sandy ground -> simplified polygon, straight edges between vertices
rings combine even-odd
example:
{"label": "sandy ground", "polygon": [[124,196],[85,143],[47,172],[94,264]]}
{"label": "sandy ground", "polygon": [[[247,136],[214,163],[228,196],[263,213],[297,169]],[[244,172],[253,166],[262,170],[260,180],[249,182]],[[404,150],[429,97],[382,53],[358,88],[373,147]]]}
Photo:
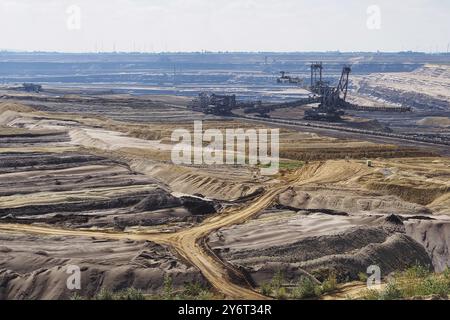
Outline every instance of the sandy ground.
{"label": "sandy ground", "polygon": [[407,91],[421,94],[425,94],[431,97],[448,101],[450,100],[450,67],[447,65],[427,65],[410,73],[398,73],[376,74],[372,74],[363,78],[364,80],[372,84],[372,83],[383,84],[383,86],[392,88],[392,89],[400,91]]}
{"label": "sandy ground", "polygon": [[[332,270],[339,270],[339,280],[352,280],[370,263],[381,263],[386,272],[395,271],[419,261],[441,269],[448,264],[448,246],[443,239],[448,232],[450,163],[448,158],[426,157],[422,158],[374,159],[369,167],[365,160],[332,160],[301,163],[298,170],[284,171],[277,177],[261,177],[255,168],[238,166],[232,167],[175,166],[164,159],[164,153],[170,150],[166,135],[172,127],[158,124],[146,131],[131,124],[113,122],[103,118],[47,113],[16,104],[0,105],[0,200],[1,234],[8,245],[1,249],[0,270],[7,275],[2,286],[9,289],[3,298],[57,298],[66,297],[59,283],[55,290],[45,286],[37,292],[29,283],[59,279],[62,266],[56,258],[59,245],[45,237],[62,237],[62,242],[75,245],[84,238],[93,237],[118,241],[148,241],[160,244],[156,251],[170,249],[172,253],[150,255],[159,272],[142,283],[140,276],[131,276],[129,269],[100,254],[91,253],[82,257],[91,261],[87,271],[96,270],[93,266],[106,260],[101,274],[113,273],[120,286],[107,282],[113,290],[135,284],[147,292],[155,292],[161,289],[161,275],[171,272],[174,263],[182,268],[175,275],[179,284],[185,279],[206,281],[219,292],[230,298],[264,299],[253,287],[267,280],[282,266],[292,279],[308,271],[321,281]],[[334,148],[333,159],[342,159],[349,150],[357,153],[367,149],[395,152],[392,147],[359,141],[323,137],[313,133],[285,131],[282,135],[282,150],[288,159],[297,159],[299,153],[320,153]],[[47,278],[38,279],[34,268],[20,269],[17,264],[7,264],[15,252],[26,262],[37,257],[22,248],[29,241],[48,243],[46,250],[49,264],[41,264]],[[63,256],[69,260],[80,254],[69,246]],[[98,292],[100,285],[89,289],[88,294]],[[93,271],[89,278],[100,278],[98,271]],[[157,267],[166,261],[167,254],[171,263]],[[232,122],[222,124],[236,126],[241,124]],[[386,218],[395,213],[397,218]]]}
{"label": "sandy ground", "polygon": [[277,270],[282,270],[287,280],[295,283],[306,272],[321,281],[325,280],[330,274],[335,274],[340,282],[358,280],[359,273],[364,273],[370,265],[378,265],[383,270],[384,276],[395,270],[400,270],[418,262],[427,265],[432,263],[425,249],[405,233],[403,225],[393,225],[386,221],[386,216],[354,216],[348,217],[334,216],[324,213],[306,214],[302,211],[283,214],[279,212],[265,213],[248,223],[239,226],[221,230],[210,237],[210,245],[218,254],[232,264],[244,267],[258,285],[271,280]]}
{"label": "sandy ground", "polygon": [[375,107],[408,106],[412,108],[412,112],[404,113],[400,116],[383,112],[349,112],[350,114],[377,120],[384,125],[388,126],[395,131],[411,134],[422,134],[431,136],[435,135],[448,138],[449,134],[450,108],[450,69],[448,65],[434,65],[430,64],[411,72],[395,73],[378,73],[365,76],[355,76],[351,78],[354,89],[349,95],[350,102],[366,106]]}
{"label": "sandy ground", "polygon": [[[25,235],[18,233],[9,233],[1,232],[0,237],[1,241],[0,252],[0,299],[68,299],[76,293],[87,297],[95,295],[103,288],[113,291],[118,291],[133,287],[149,294],[160,293],[165,275],[172,275],[174,291],[183,288],[185,282],[196,282],[207,285],[199,271],[180,260],[166,247],[146,241],[97,239],[93,237],[51,236]],[[69,274],[67,273],[69,266],[78,266],[81,271],[81,290],[69,290],[66,285]]]}
{"label": "sandy ground", "polygon": [[[337,274],[341,281],[358,280],[358,274],[365,271],[369,265],[380,265],[386,277],[390,272],[413,265],[418,261],[431,266],[439,273],[450,265],[448,250],[448,231],[450,224],[447,205],[435,206],[449,192],[447,175],[449,168],[447,159],[408,158],[384,161],[375,161],[372,167],[353,161],[329,161],[314,168],[313,176],[306,183],[301,179],[279,195],[277,202],[270,210],[260,212],[257,218],[242,224],[221,229],[209,236],[209,244],[217,254],[232,265],[242,267],[249,273],[253,281],[260,285],[271,280],[277,270],[283,270],[288,280],[296,282],[306,271],[321,279],[330,273]],[[392,226],[387,218],[396,213],[398,222]]]}

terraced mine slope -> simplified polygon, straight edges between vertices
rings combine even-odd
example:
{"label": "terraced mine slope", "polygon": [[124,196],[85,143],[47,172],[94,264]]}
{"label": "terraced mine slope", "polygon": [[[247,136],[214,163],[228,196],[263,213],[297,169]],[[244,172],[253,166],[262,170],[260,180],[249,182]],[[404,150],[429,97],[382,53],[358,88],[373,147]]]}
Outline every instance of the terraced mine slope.
{"label": "terraced mine slope", "polygon": [[365,94],[373,98],[378,98],[387,102],[394,103],[398,103],[411,106],[417,109],[431,109],[437,111],[449,112],[450,88],[450,67],[447,65],[426,65],[411,72],[402,73],[372,74],[357,80],[356,83],[358,87],[358,93]]}
{"label": "terraced mine slope", "polygon": [[412,108],[412,112],[406,113],[398,117],[391,113],[379,112],[348,112],[352,115],[374,119],[398,132],[413,134],[421,134],[431,136],[436,135],[448,138],[450,134],[449,128],[450,110],[450,67],[446,64],[428,64],[411,72],[397,73],[376,73],[368,75],[353,77],[353,83],[355,90],[350,95],[349,100],[356,104],[373,107],[376,111],[377,107],[403,106]]}
{"label": "terraced mine slope", "polygon": [[197,269],[187,264],[172,253],[168,247],[145,241],[98,239],[94,237],[64,236],[43,236],[1,231],[0,237],[1,241],[0,252],[0,299],[68,299],[72,297],[74,292],[67,289],[66,282],[69,275],[68,266],[81,266],[82,277],[81,282],[82,290],[77,292],[85,296],[92,296],[100,292],[102,288],[114,291],[118,291],[130,288],[138,289],[150,294],[155,294],[161,292],[164,285],[164,277],[170,275],[173,280],[173,288],[183,288],[185,283],[198,283],[202,285],[207,285],[205,279]]}
{"label": "terraced mine slope", "polygon": [[440,272],[450,265],[448,245],[450,221],[448,207],[450,162],[446,159],[409,158],[375,162],[372,168],[353,161],[331,161],[308,168],[315,174],[306,182],[302,179],[280,194],[274,205],[256,214],[254,219],[243,224],[223,228],[213,233],[209,238],[209,245],[220,257],[246,273],[255,286],[262,286],[271,282],[278,272],[283,272],[285,286],[295,286],[302,277],[309,277],[320,283],[333,275],[340,282],[359,280],[360,274],[365,272],[368,266],[378,265],[385,276],[396,270],[402,270],[418,263]]}
{"label": "terraced mine slope", "polygon": [[125,163],[88,153],[80,149],[76,150],[69,134],[58,131],[44,134],[40,131],[28,131],[24,130],[13,135],[10,131],[2,141],[5,148],[0,148],[0,216],[4,221],[31,222],[47,222],[73,227],[96,227],[124,229],[129,226],[153,226],[171,222],[190,223],[201,220],[202,216],[216,212],[216,203],[196,197],[173,196],[169,188],[155,179],[135,172]]}
{"label": "terraced mine slope", "polygon": [[[371,264],[379,264],[384,276],[419,262],[439,272],[449,265],[448,245],[450,194],[449,189],[450,161],[447,157],[426,156],[426,152],[415,148],[405,149],[392,145],[326,137],[307,131],[281,130],[281,173],[271,177],[261,176],[258,166],[177,166],[170,162],[170,133],[175,128],[192,126],[190,119],[175,124],[161,122],[135,123],[113,120],[98,114],[81,116],[75,113],[42,111],[17,103],[0,103],[0,289],[0,299],[67,298],[75,294],[65,287],[67,265],[81,266],[83,288],[76,293],[90,298],[102,289],[119,290],[134,287],[148,294],[161,293],[164,289],[164,278],[171,277],[175,291],[193,283],[208,287],[219,297],[254,299],[268,298],[259,288],[281,269],[286,276],[286,286],[304,276],[319,284],[335,273],[339,282],[355,280]],[[213,120],[204,123],[205,128],[256,127],[242,120]],[[363,157],[371,156],[371,166]]]}

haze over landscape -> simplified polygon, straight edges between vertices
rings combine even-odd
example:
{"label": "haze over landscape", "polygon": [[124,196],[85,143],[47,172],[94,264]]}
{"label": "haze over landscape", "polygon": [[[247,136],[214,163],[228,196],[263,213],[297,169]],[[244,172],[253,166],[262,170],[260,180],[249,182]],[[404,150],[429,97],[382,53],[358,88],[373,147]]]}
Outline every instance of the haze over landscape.
{"label": "haze over landscape", "polygon": [[[345,0],[337,2],[305,0],[285,0],[281,1],[261,0],[108,0],[91,1],[85,0],[72,1],[39,0],[0,0],[0,32],[2,40],[0,49],[34,51],[59,51],[66,52],[127,51],[157,52],[166,51],[276,51],[403,51],[448,52],[450,25],[448,17],[450,2],[443,0],[412,0],[407,2],[382,0],[374,1]],[[81,23],[74,27],[74,21]],[[372,20],[379,18],[379,23]]]}

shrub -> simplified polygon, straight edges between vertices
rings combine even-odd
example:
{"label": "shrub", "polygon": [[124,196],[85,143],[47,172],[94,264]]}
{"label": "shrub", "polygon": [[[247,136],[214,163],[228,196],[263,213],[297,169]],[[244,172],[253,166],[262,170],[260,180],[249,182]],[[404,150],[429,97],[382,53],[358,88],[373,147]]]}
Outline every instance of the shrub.
{"label": "shrub", "polygon": [[403,296],[402,292],[399,288],[396,283],[390,282],[392,283],[388,283],[386,287],[380,294],[379,299],[382,300],[397,300],[403,298]]}
{"label": "shrub", "polygon": [[388,283],[385,289],[381,291],[373,290],[366,290],[360,297],[361,299],[374,300],[378,299],[383,300],[405,299],[415,297],[422,297],[436,295],[447,298],[450,293],[450,272],[447,268],[442,274],[437,274],[430,272],[427,268],[417,265],[395,275],[390,283]]}
{"label": "shrub", "polygon": [[194,283],[185,283],[183,293],[180,295],[176,295],[175,298],[194,300],[210,300],[214,298],[214,294],[197,282],[192,282]]}
{"label": "shrub", "polygon": [[419,265],[416,265],[404,271],[400,276],[400,277],[412,279],[416,280],[418,279],[422,279],[428,277],[431,273],[428,269],[423,266]]}
{"label": "shrub", "polygon": [[262,282],[261,289],[261,293],[266,296],[271,296],[272,294],[272,287],[270,283],[266,282],[264,282],[263,284]]}
{"label": "shrub", "polygon": [[447,280],[445,270],[443,274],[435,274],[430,272],[427,268],[420,266],[414,266],[397,275],[395,278],[398,285],[403,294],[404,297],[438,295],[446,298],[450,291],[450,281]]}
{"label": "shrub", "polygon": [[78,293],[74,293],[70,298],[70,300],[85,300],[83,296],[82,296]]}
{"label": "shrub", "polygon": [[128,288],[128,289],[121,291],[118,292],[113,294],[113,300],[135,300],[133,301],[141,300],[145,300],[145,296],[144,295],[141,291],[134,288]]}
{"label": "shrub", "polygon": [[287,298],[288,296],[285,288],[283,287],[278,288],[275,292],[275,298],[279,300],[283,300]]}
{"label": "shrub", "polygon": [[214,294],[211,292],[205,289],[201,291],[200,291],[198,295],[196,296],[196,300],[212,300],[214,298]]}
{"label": "shrub", "polygon": [[302,277],[299,282],[297,286],[292,290],[292,297],[296,299],[301,299],[314,298],[320,295],[320,287],[310,279],[305,277]]}
{"label": "shrub", "polygon": [[363,272],[359,272],[358,275],[358,277],[361,282],[365,282],[366,284],[368,277],[368,275],[367,274]]}
{"label": "shrub", "polygon": [[169,300],[172,298],[173,294],[173,280],[171,276],[167,275],[164,276],[163,287],[163,299]]}
{"label": "shrub", "polygon": [[280,270],[278,270],[275,274],[272,280],[271,285],[272,289],[276,292],[282,287],[284,280],[284,275],[282,271]]}
{"label": "shrub", "polygon": [[94,297],[94,300],[145,300],[145,296],[144,295],[141,291],[134,288],[129,288],[121,291],[115,292],[113,292],[105,288],[102,288],[98,294]]}
{"label": "shrub", "polygon": [[337,286],[337,282],[336,275],[333,273],[329,275],[329,276],[322,284],[321,289],[321,293],[328,293],[333,291],[336,290]]}
{"label": "shrub", "polygon": [[372,289],[366,289],[363,293],[360,298],[362,300],[380,300],[380,292],[376,290]]}
{"label": "shrub", "polygon": [[432,295],[438,295],[442,297],[447,297],[450,292],[450,288],[448,282],[443,279],[442,279],[435,277],[429,277],[422,282],[418,291],[415,295],[423,296]]}
{"label": "shrub", "polygon": [[96,300],[113,300],[113,293],[107,289],[106,288],[102,288],[97,295],[93,298]]}
{"label": "shrub", "polygon": [[184,291],[183,293],[188,296],[197,296],[201,294],[204,289],[198,282],[195,282],[191,283],[185,283],[184,287]]}
{"label": "shrub", "polygon": [[444,279],[445,277],[445,280],[449,282],[449,286],[450,284],[450,267],[447,267],[443,272],[443,274],[442,272]]}

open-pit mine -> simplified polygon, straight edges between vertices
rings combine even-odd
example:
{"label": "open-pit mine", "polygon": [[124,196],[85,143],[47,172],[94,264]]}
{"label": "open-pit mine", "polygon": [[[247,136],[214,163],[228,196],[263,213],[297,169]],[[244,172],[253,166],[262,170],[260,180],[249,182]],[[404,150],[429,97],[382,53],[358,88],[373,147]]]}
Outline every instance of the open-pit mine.
{"label": "open-pit mine", "polygon": [[[394,278],[399,282],[414,271],[440,284],[446,283],[446,289],[404,293],[403,299],[449,298],[450,285],[450,69],[447,55],[358,54],[277,54],[268,59],[266,54],[203,54],[201,59],[194,54],[140,55],[113,54],[109,55],[17,54],[1,52],[0,95],[0,299],[102,299],[126,293],[149,299],[363,299],[387,294]],[[202,121],[203,130],[241,129],[246,130],[279,129],[279,171],[272,175],[262,174],[264,164],[176,164],[172,161],[173,133],[176,129],[194,130],[194,121]],[[70,287],[71,270],[80,271],[79,284]],[[378,271],[380,284],[372,289],[367,283]],[[286,72],[297,74],[289,79]],[[320,79],[313,75],[319,69]],[[172,75],[174,67],[181,71]]]}

